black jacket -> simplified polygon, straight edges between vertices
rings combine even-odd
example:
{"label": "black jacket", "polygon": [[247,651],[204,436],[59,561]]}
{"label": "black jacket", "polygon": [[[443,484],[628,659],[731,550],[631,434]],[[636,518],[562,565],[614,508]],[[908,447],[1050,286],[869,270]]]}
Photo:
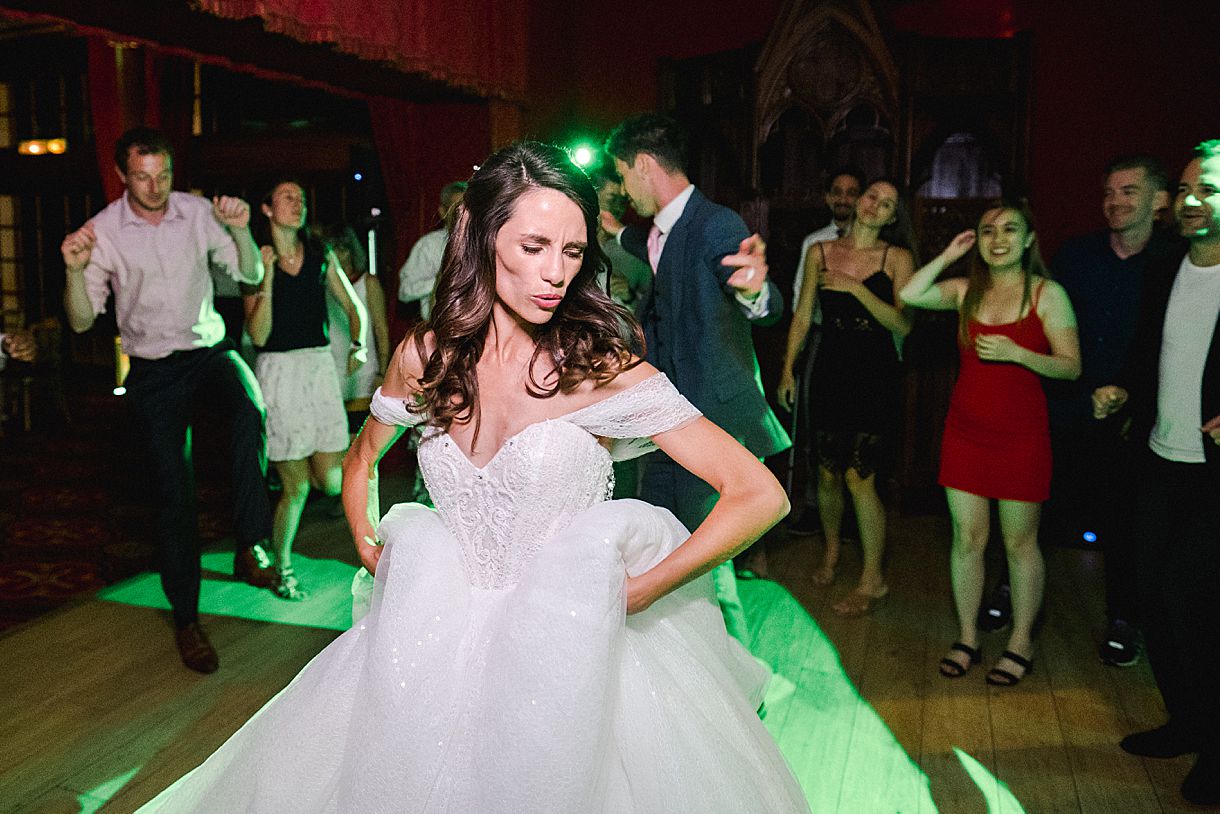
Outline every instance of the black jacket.
{"label": "black jacket", "polygon": [[[1129,397],[1128,405],[1132,422],[1132,437],[1142,444],[1146,443],[1157,416],[1161,348],[1166,312],[1174,282],[1177,278],[1185,251],[1180,251],[1157,259],[1164,266],[1148,277],[1139,322],[1125,368],[1115,383],[1127,390]],[[1218,318],[1205,362],[1201,390],[1201,415],[1204,422],[1220,414],[1220,318]],[[1208,467],[1220,467],[1220,446],[1205,437],[1203,446]]]}

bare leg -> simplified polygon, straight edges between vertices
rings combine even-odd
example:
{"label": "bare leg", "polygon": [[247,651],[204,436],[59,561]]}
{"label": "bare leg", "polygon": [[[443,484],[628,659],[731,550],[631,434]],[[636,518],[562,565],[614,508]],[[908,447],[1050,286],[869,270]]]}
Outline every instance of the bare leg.
{"label": "bare leg", "polygon": [[309,465],[306,460],[295,460],[274,462],[282,484],[281,496],[275,508],[272,540],[272,544],[277,567],[282,571],[291,568],[291,559],[292,547],[310,490]]}
{"label": "bare leg", "polygon": [[817,498],[825,548],[822,562],[815,570],[812,578],[815,585],[823,586],[832,584],[840,554],[841,539],[840,531],[844,507],[842,492],[842,479],[840,475],[819,466],[818,473]]}
{"label": "bare leg", "polygon": [[310,479],[313,485],[329,497],[334,497],[340,495],[342,488],[342,468],[343,452],[317,452],[309,458]]}
{"label": "bare leg", "polygon": [[[1013,612],[1013,626],[1007,649],[1028,658],[1032,655],[1032,629],[1042,602],[1045,579],[1044,562],[1038,545],[1037,536],[1041,507],[1038,503],[1007,500],[1000,500],[999,505],[999,518],[1009,566]],[[1003,658],[997,665],[1016,676],[1023,677],[1025,669]]]}
{"label": "bare leg", "polygon": [[863,478],[855,469],[848,469],[845,474],[846,483],[853,502],[860,534],[863,560],[861,576],[857,587],[833,608],[837,613],[852,616],[864,615],[873,609],[877,600],[887,595],[888,591],[882,572],[886,530],[886,517],[885,508],[875,488],[875,473]]}
{"label": "bare leg", "polygon": [[[972,648],[978,648],[977,614],[982,598],[984,583],[984,555],[989,533],[989,500],[981,496],[947,487],[946,493],[952,521],[953,537],[950,564],[952,587],[959,625],[959,641]],[[959,663],[965,670],[970,666],[964,653],[953,651],[946,657]]]}

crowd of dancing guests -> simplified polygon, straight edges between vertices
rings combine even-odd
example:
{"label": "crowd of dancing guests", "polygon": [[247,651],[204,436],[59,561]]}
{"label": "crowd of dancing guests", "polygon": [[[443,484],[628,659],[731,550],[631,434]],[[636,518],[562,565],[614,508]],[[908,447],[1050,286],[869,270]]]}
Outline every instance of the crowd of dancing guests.
{"label": "crowd of dancing guests", "polygon": [[[839,556],[844,484],[855,509],[863,566],[859,583],[833,610],[849,616],[871,611],[889,592],[882,570],[886,515],[875,486],[903,408],[898,392],[901,338],[911,330],[913,309],[957,311],[958,367],[941,444],[939,482],[944,487],[952,525],[949,571],[959,633],[937,668],[945,679],[960,679],[984,659],[979,632],[1011,627],[1006,646],[984,676],[994,686],[1014,686],[1032,671],[1046,576],[1039,540],[1040,528],[1062,543],[1082,536],[1103,546],[1105,566],[1106,631],[1097,653],[1106,665],[1129,667],[1140,659],[1140,632],[1170,719],[1164,726],[1124,738],[1122,749],[1146,757],[1200,756],[1181,787],[1184,798],[1197,803],[1220,803],[1220,705],[1209,683],[1220,665],[1220,638],[1196,624],[1210,617],[1220,559],[1220,140],[1200,143],[1172,191],[1169,174],[1155,157],[1132,154],[1110,160],[1101,176],[1104,229],[1067,240],[1047,267],[1043,262],[1028,201],[1000,199],[918,271],[903,243],[884,231],[901,222],[900,193],[891,181],[867,183],[849,169],[832,175],[825,196],[835,220],[806,241],[796,281],[792,322],[777,397],[782,406],[797,409],[798,431],[812,438],[809,451],[825,548],[811,578],[818,585],[832,581]],[[989,596],[985,590],[984,563],[994,505],[1005,554],[1002,572]]]}
{"label": "crowd of dancing guests", "polygon": [[[1220,452],[1220,191],[1220,141],[1200,144],[1172,196],[1167,170],[1147,155],[1117,157],[1102,173],[1104,229],[1066,242],[1047,267],[1028,200],[1001,199],[921,266],[901,184],[845,168],[829,174],[824,195],[832,220],[805,239],[791,296],[791,321],[774,401],[795,414],[793,429],[807,443],[812,501],[790,528],[799,531],[815,514],[824,544],[810,579],[825,587],[837,578],[849,503],[862,553],[859,579],[832,610],[850,618],[872,613],[891,593],[886,571],[887,509],[882,498],[906,412],[902,348],[920,310],[956,311],[958,372],[945,421],[939,466],[952,526],[948,568],[959,633],[937,668],[945,679],[960,679],[984,660],[980,633],[1010,623],[1008,641],[984,675],[996,687],[1016,686],[1033,668],[1046,577],[1038,530],[1074,512],[1097,518],[1106,557],[1107,630],[1099,654],[1108,665],[1127,666],[1138,660],[1140,628],[1171,718],[1166,727],[1125,739],[1123,749],[1151,757],[1200,752],[1200,761],[1182,789],[1189,800],[1220,798],[1220,706],[1206,685],[1220,665],[1220,641],[1200,644],[1182,620],[1207,618],[1220,553]],[[352,228],[312,228],[303,184],[286,178],[271,186],[255,212],[239,198],[204,199],[172,192],[172,152],[163,135],[140,127],[121,138],[114,155],[126,194],[64,241],[67,313],[74,330],[89,329],[113,292],[122,342],[133,360],[129,390],[134,411],[144,419],[158,507],[162,583],[173,607],[180,655],[188,667],[209,673],[219,662],[198,621],[199,562],[188,433],[195,398],[217,398],[233,424],[237,577],[294,601],[308,596],[292,565],[292,547],[311,489],[335,497],[343,487],[341,460],[392,364],[384,293]],[[772,324],[785,314],[785,298],[761,262],[766,246],[731,212],[706,200],[685,175],[685,139],[675,121],[648,113],[622,123],[606,141],[607,164],[591,176],[601,212],[596,233],[572,237],[569,246],[597,246],[609,261],[597,269],[612,321],[641,323],[635,347],[701,411],[759,458],[788,447],[788,439],[760,393],[750,326]],[[693,529],[717,514],[717,493],[704,474],[655,452],[641,468],[617,458],[615,497],[641,495]],[[459,322],[436,275],[470,258],[451,257],[445,246],[462,225],[464,182],[442,190],[439,229],[420,240],[403,270],[399,299]],[[226,337],[207,272],[241,287],[245,331],[258,351],[252,375]],[[731,561],[714,569],[714,584],[730,635],[748,641]],[[994,507],[1006,556],[990,596],[984,569]],[[547,275],[528,299],[545,312],[559,307]],[[273,509],[263,488],[269,459],[281,490]],[[376,564],[368,534],[356,542],[367,565]],[[740,561],[737,575],[758,576],[752,559]],[[162,261],[168,246],[183,260],[171,270]]]}

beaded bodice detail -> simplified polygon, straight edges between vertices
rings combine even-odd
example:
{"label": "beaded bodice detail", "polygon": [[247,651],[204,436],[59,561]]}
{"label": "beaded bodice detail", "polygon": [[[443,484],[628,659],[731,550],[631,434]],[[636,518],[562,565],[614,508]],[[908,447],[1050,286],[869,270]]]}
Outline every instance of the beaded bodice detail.
{"label": "beaded bodice detail", "polygon": [[[463,563],[472,585],[486,590],[514,586],[531,557],[548,539],[565,528],[575,514],[610,497],[613,490],[612,461],[633,457],[653,449],[649,437],[687,424],[701,415],[662,374],[656,374],[603,400],[569,414],[531,424],[509,439],[483,467],[475,466],[441,427],[425,426],[419,448],[419,462],[430,495],[443,522],[459,541]],[[375,398],[374,415],[387,424],[385,409],[378,410]]]}

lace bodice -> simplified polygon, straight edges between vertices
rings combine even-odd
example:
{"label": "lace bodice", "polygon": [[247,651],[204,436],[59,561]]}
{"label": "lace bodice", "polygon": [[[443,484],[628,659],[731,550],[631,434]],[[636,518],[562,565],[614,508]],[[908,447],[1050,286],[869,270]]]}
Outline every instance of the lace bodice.
{"label": "lace bodice", "polygon": [[[630,458],[652,450],[651,436],[679,427],[699,417],[700,412],[681,396],[665,376],[658,373],[601,401],[565,415],[531,424],[508,440],[487,464],[477,468],[442,428],[426,425],[419,448],[419,460],[430,495],[443,521],[459,541],[463,563],[472,585],[489,590],[515,585],[524,566],[545,541],[566,527],[573,515],[611,496],[613,488],[612,461]],[[424,423],[424,417],[408,410],[402,401],[387,398],[377,391],[370,409],[382,423],[410,426]],[[599,439],[612,439],[609,450]]]}

